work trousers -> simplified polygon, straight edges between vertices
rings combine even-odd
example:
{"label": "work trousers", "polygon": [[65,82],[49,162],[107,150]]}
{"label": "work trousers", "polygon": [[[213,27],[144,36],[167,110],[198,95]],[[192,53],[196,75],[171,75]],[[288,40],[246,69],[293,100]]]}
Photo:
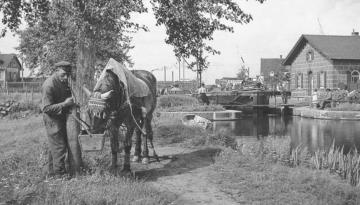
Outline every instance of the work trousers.
{"label": "work trousers", "polygon": [[60,175],[66,173],[65,164],[65,160],[67,155],[68,147],[67,139],[66,124],[66,116],[51,116],[47,114],[44,114],[43,117],[48,137],[49,149],[49,157],[48,168],[49,174],[55,174]]}
{"label": "work trousers", "polygon": [[210,103],[208,98],[206,94],[204,93],[200,93],[200,97],[203,103],[206,103],[204,104],[209,105],[209,103]]}

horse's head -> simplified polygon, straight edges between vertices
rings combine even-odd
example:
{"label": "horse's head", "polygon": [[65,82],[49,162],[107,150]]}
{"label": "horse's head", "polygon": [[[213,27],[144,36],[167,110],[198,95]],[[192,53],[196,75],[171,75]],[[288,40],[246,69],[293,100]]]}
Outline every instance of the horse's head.
{"label": "horse's head", "polygon": [[125,102],[124,87],[123,83],[121,83],[116,75],[111,71],[106,71],[104,75],[99,79],[92,93],[87,88],[83,87],[84,92],[88,95],[89,99],[87,108],[87,114],[88,119],[86,119],[87,123],[90,125],[91,129],[94,133],[100,133],[105,131],[109,119],[115,119],[118,115],[119,110],[122,104]]}

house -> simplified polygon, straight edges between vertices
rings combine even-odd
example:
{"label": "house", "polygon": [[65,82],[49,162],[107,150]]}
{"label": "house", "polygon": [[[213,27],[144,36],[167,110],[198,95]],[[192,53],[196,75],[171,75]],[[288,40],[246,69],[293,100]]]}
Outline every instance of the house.
{"label": "house", "polygon": [[271,80],[271,76],[273,76],[280,73],[286,72],[288,71],[286,67],[286,66],[282,65],[284,60],[281,55],[280,58],[261,58],[260,67],[260,72],[262,77],[263,75],[264,82],[265,84],[269,84]]}
{"label": "house", "polygon": [[353,32],[351,36],[319,35],[302,35],[287,56],[283,63],[283,65],[290,67],[291,77],[291,83],[290,87],[293,96],[299,95],[303,96],[307,96],[311,95],[314,89],[324,89],[328,88],[332,89],[337,88],[347,88],[348,90],[352,90],[360,88],[360,82],[359,78],[360,74],[360,37],[357,32]]}
{"label": "house", "polygon": [[4,86],[6,82],[15,82],[20,81],[20,72],[22,69],[21,63],[19,61],[16,55],[14,54],[0,54],[0,87]]}

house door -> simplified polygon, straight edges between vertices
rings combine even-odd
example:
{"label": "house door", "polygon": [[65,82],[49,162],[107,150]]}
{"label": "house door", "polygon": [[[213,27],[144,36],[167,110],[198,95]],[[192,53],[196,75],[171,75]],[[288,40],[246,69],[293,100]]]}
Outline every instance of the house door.
{"label": "house door", "polygon": [[314,82],[313,75],[314,74],[310,73],[308,75],[308,93],[307,91],[308,96],[312,96],[313,89],[314,87]]}
{"label": "house door", "polygon": [[360,75],[359,71],[355,70],[353,71],[349,74],[348,81],[350,81],[349,84],[349,91],[360,89],[360,81],[359,79]]}

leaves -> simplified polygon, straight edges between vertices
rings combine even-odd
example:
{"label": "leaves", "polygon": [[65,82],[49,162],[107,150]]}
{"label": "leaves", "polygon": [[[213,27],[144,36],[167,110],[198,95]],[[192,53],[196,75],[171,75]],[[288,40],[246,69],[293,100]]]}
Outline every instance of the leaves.
{"label": "leaves", "polygon": [[[31,69],[33,69],[40,66],[44,73],[51,73],[54,62],[61,60],[67,60],[75,64],[78,55],[77,50],[80,41],[84,41],[87,44],[91,44],[96,51],[96,56],[99,61],[105,61],[112,57],[118,61],[131,63],[128,53],[129,49],[133,48],[129,34],[140,29],[146,30],[146,27],[130,21],[130,14],[133,12],[141,13],[147,11],[141,0],[109,0],[105,1],[99,0],[34,0],[30,1],[24,0],[1,0],[0,9],[3,14],[3,22],[5,21],[7,28],[13,31],[17,31],[23,17],[29,26],[26,30],[18,32],[21,41],[18,49],[24,57],[26,65]],[[6,30],[3,33],[5,36]]]}
{"label": "leaves", "polygon": [[[190,69],[194,70],[200,73],[208,67],[206,53],[213,55],[220,54],[220,51],[217,50],[208,45],[207,42],[213,40],[213,35],[216,30],[223,31],[234,32],[233,27],[226,24],[231,21],[232,22],[243,24],[248,23],[252,20],[252,16],[246,13],[232,0],[170,0],[153,0],[151,1],[157,22],[157,25],[164,25],[166,28],[167,37],[164,42],[173,46],[175,54],[178,58],[192,59],[192,62],[188,63]],[[261,3],[265,0],[257,0]]]}

